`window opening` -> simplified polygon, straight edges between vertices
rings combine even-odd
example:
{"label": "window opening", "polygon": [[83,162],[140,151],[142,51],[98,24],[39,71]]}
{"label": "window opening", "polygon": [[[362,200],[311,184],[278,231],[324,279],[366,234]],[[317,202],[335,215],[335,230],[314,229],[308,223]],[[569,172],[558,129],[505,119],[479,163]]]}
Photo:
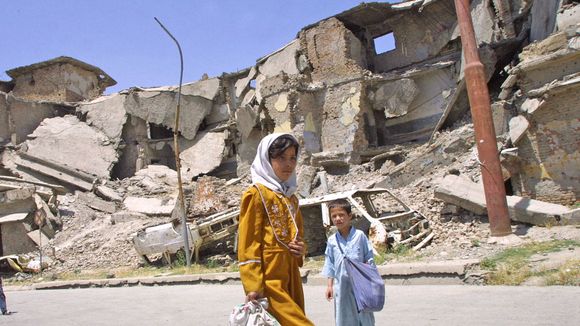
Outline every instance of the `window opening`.
{"label": "window opening", "polygon": [[378,54],[380,54],[391,51],[396,49],[395,39],[393,31],[373,39],[374,43],[375,51]]}

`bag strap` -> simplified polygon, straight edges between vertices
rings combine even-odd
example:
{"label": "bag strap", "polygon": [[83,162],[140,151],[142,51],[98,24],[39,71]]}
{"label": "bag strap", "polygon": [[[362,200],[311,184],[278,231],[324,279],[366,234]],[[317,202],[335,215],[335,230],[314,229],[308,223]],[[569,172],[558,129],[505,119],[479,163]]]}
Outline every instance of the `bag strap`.
{"label": "bag strap", "polygon": [[347,258],[344,252],[340,243],[340,241],[338,237],[338,230],[336,234],[335,232],[336,241],[339,249],[342,255],[346,258]]}

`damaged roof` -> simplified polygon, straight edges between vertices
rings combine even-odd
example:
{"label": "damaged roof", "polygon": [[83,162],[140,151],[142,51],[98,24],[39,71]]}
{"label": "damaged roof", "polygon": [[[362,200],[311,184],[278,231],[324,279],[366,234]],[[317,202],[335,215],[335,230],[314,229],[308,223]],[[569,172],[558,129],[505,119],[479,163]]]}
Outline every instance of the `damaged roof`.
{"label": "damaged roof", "polygon": [[304,31],[317,25],[321,22],[333,17],[338,19],[348,26],[365,26],[374,37],[379,31],[372,30],[372,26],[377,24],[379,25],[384,24],[387,19],[401,12],[411,10],[419,7],[419,11],[424,7],[439,0],[412,0],[408,1],[402,1],[398,3],[372,2],[368,3],[362,2],[359,5],[335,15],[321,20],[303,28]]}
{"label": "damaged roof", "polygon": [[57,64],[70,64],[95,73],[97,75],[100,82],[104,87],[112,86],[118,84],[115,80],[101,69],[97,67],[71,57],[65,56],[61,56],[56,58],[25,66],[14,68],[6,71],[7,75],[12,78],[15,78],[31,71]]}

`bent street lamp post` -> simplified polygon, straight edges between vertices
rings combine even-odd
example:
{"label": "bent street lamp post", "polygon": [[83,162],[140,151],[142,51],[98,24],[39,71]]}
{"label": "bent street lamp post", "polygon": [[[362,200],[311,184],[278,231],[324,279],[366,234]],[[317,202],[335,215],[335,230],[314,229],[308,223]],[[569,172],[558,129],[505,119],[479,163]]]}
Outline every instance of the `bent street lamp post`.
{"label": "bent street lamp post", "polygon": [[177,99],[177,105],[175,115],[175,122],[173,131],[176,167],[178,183],[178,205],[179,213],[181,216],[181,221],[183,229],[183,240],[187,267],[191,267],[191,259],[188,235],[189,234],[187,224],[186,216],[184,195],[181,177],[181,170],[180,155],[178,139],[179,130],[180,104],[182,83],[183,71],[183,57],[180,45],[176,39],[158,19],[154,17],[157,22],[176,44],[179,51],[181,67],[180,70],[180,74],[179,87]]}
{"label": "bent street lamp post", "polygon": [[506,196],[497,147],[497,142],[491,112],[490,101],[484,67],[480,60],[470,11],[469,0],[454,0],[460,32],[463,51],[466,62],[464,72],[474,127],[483,183],[491,234],[493,236],[504,236],[512,233],[511,228]]}

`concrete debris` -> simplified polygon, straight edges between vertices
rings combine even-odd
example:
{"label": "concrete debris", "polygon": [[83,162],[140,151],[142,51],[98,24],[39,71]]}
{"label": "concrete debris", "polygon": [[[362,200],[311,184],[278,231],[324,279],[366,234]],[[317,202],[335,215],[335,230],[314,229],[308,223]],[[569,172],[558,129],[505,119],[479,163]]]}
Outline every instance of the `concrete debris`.
{"label": "concrete debris", "polygon": [[[565,206],[516,196],[506,196],[510,218],[514,221],[532,224],[541,226],[562,225],[577,223],[578,219],[573,217],[571,210]],[[449,203],[456,205],[480,215],[486,214],[486,208],[485,197],[483,191],[483,186],[461,177],[453,175],[448,175],[438,182],[435,191],[435,197]]]}
{"label": "concrete debris", "polygon": [[513,144],[517,144],[520,139],[524,136],[530,125],[527,119],[523,116],[517,116],[512,118],[509,122],[509,133],[512,143]]}
{"label": "concrete debris", "polygon": [[[177,132],[188,219],[199,226],[191,234],[203,240],[203,255],[232,251],[240,193],[250,184],[249,171],[260,139],[273,132],[291,132],[300,142],[299,196],[312,197],[376,187],[391,189],[391,194],[428,224],[430,233],[404,234],[411,224],[382,229],[383,224],[367,224],[378,249],[384,243],[383,238],[400,241],[409,236],[417,250],[443,256],[460,249],[479,254],[473,243],[490,235],[485,226],[485,201],[479,185],[481,164],[477,154],[463,71],[465,65],[453,0],[417,0],[398,3],[365,3],[302,28],[294,39],[276,51],[256,60],[254,65],[235,72],[182,85],[180,126]],[[133,88],[102,97],[104,90],[116,82],[100,69],[72,58],[62,57],[7,71],[13,81],[0,81],[0,174],[19,179],[0,182],[0,247],[15,255],[34,251],[41,241],[53,259],[50,268],[57,271],[139,265],[141,258],[134,250],[132,239],[137,231],[170,223],[176,203],[177,175],[173,137],[178,87]],[[578,153],[580,74],[579,7],[576,1],[475,0],[470,5],[479,51],[489,82],[493,118],[505,180],[514,196],[508,196],[512,221],[542,225],[577,224],[578,213],[560,205],[577,206],[580,184],[580,157]],[[327,239],[319,208],[308,229],[312,253],[319,252]],[[48,222],[35,234],[34,214],[39,210]],[[379,197],[376,206],[392,209],[399,204]],[[384,38],[391,40],[390,49],[380,47]]]}
{"label": "concrete debris", "polygon": [[[90,127],[73,116],[66,116],[49,119],[45,119],[41,124],[30,136],[30,140],[26,140],[26,154],[44,160],[92,175],[98,178],[109,179],[111,169],[118,158],[115,146],[106,135],[101,132]],[[56,152],[54,148],[60,148]],[[83,156],[78,154],[83,152]]]}
{"label": "concrete debris", "polygon": [[[580,38],[577,33],[577,27],[552,34],[541,41],[533,43],[523,49],[520,55],[521,62],[509,72],[518,77],[517,86],[524,92],[516,102],[521,104],[518,111],[524,116],[517,118],[525,124],[518,124],[520,131],[514,133],[513,141],[518,140],[518,158],[517,171],[511,179],[512,186],[516,195],[558,204],[573,205],[578,201],[580,182],[580,172],[576,166],[580,166],[580,158],[577,135],[580,130],[580,113],[577,109],[577,104],[580,99],[580,78],[577,67],[580,63],[580,48],[576,44]],[[523,135],[522,130],[527,128]],[[530,127],[525,127],[529,123]]]}
{"label": "concrete debris", "polygon": [[182,175],[186,178],[190,179],[201,174],[206,174],[214,170],[221,164],[226,152],[226,145],[225,140],[227,136],[225,132],[199,132],[193,141],[186,140],[182,140],[180,147],[180,154],[182,170]]}
{"label": "concrete debris", "polygon": [[122,131],[127,119],[127,114],[124,107],[125,95],[119,94],[114,94],[112,95],[99,97],[99,98],[87,103],[82,103],[78,106],[77,111],[86,116],[86,123],[94,127],[102,132],[112,141],[121,142]]}
{"label": "concrete debris", "polygon": [[122,198],[115,190],[103,185],[97,185],[95,189],[95,193],[100,196],[104,199],[115,202],[122,202]]}
{"label": "concrete debris", "polygon": [[419,91],[416,84],[412,79],[405,78],[400,80],[380,85],[375,92],[370,94],[373,105],[373,109],[378,110],[384,110],[386,118],[396,117],[407,114],[409,106]]}
{"label": "concrete debris", "polygon": [[124,199],[123,204],[126,209],[133,212],[141,213],[146,215],[159,216],[170,216],[174,209],[176,202],[176,197],[160,198],[151,198],[135,197],[129,196]]}
{"label": "concrete debris", "polygon": [[77,194],[77,198],[85,203],[89,207],[99,211],[107,213],[112,214],[116,212],[116,208],[114,203],[108,202],[99,198],[92,193],[86,193],[80,192]]}
{"label": "concrete debris", "polygon": [[[151,89],[130,89],[125,102],[125,108],[129,114],[136,116],[152,124],[160,125],[171,130],[175,122],[175,112],[177,105],[177,93],[174,89],[155,88]],[[188,95],[184,93],[181,98],[181,114],[179,127],[179,131],[186,139],[194,139],[199,127],[206,116],[211,112],[213,105],[212,101],[200,96]]]}
{"label": "concrete debris", "polygon": [[[21,181],[23,180],[14,180],[0,184],[0,253],[4,255],[10,255],[30,252],[35,250],[41,238],[46,239],[53,238],[62,225],[59,215],[52,214],[57,210],[56,192],[52,192],[50,197],[45,200],[37,193],[37,186]],[[46,240],[44,244],[49,243]]]}

